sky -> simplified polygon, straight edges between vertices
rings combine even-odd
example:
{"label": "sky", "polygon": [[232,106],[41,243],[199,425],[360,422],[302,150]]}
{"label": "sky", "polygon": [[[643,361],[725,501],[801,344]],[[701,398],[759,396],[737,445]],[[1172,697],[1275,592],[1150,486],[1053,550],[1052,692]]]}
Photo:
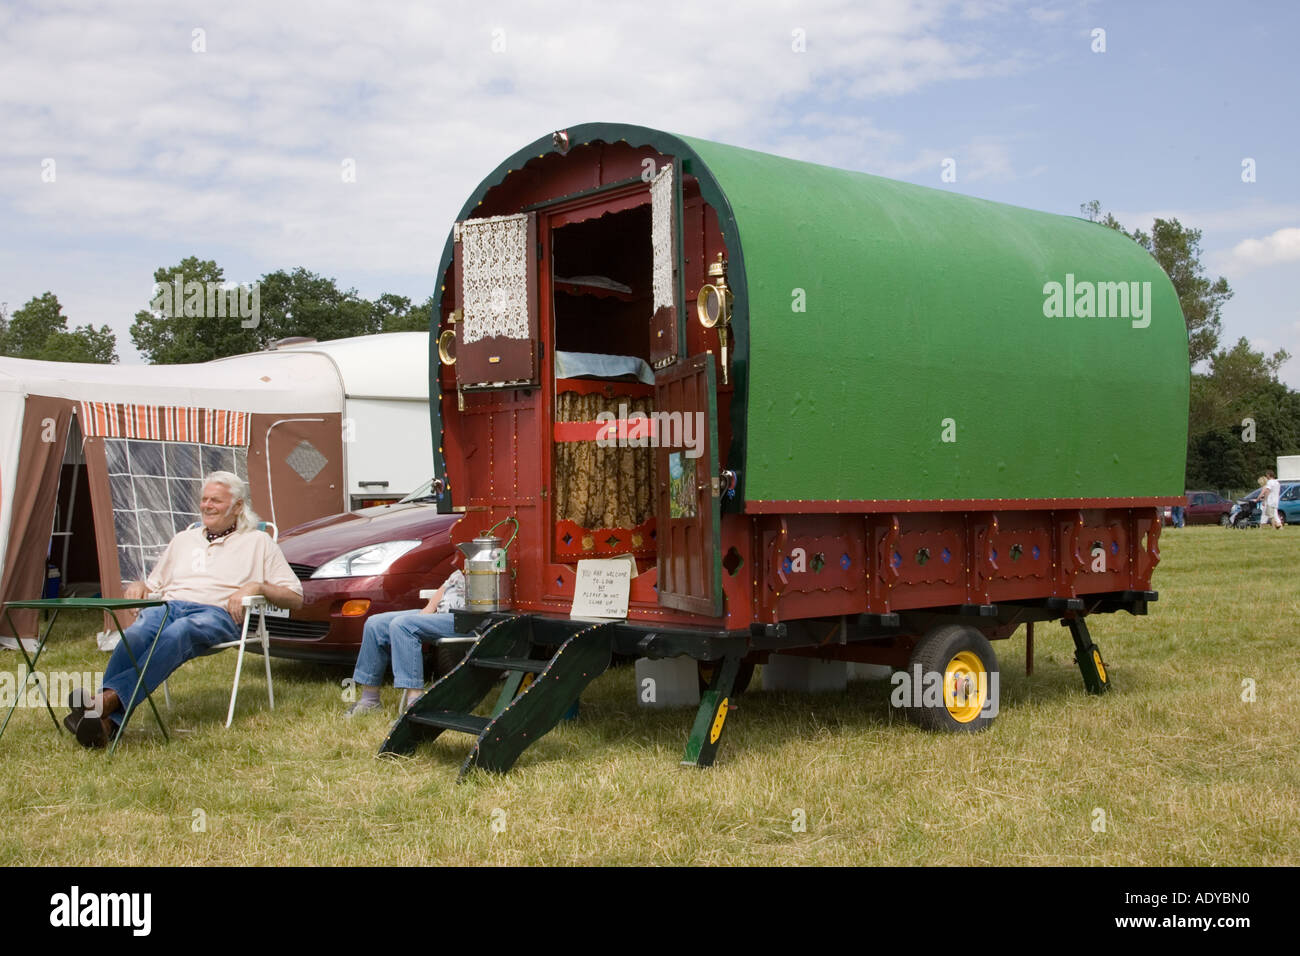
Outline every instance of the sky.
{"label": "sky", "polygon": [[203,2],[26,3],[0,0],[0,299],[11,311],[48,290],[58,295],[71,324],[110,325],[124,365],[143,361],[130,343],[129,324],[153,296],[153,272],[191,255],[216,260],[230,281],[251,282],[267,272],[304,266],[370,298],[389,291],[423,302],[434,290],[438,261],[455,215],[480,181],[511,153],[553,130],[596,120],[637,124],[1067,215],[1094,198],[1129,228],[1172,216],[1202,232],[1202,262],[1235,291],[1222,313],[1224,346],[1244,335],[1257,349],[1290,351],[1281,379],[1300,389],[1300,69],[1296,65],[1300,3],[823,0],[819,2],[603,3]]}

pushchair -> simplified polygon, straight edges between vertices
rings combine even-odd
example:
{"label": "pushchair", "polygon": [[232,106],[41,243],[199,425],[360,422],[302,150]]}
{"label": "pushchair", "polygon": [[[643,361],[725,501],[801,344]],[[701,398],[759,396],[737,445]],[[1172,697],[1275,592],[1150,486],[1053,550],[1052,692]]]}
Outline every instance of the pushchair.
{"label": "pushchair", "polygon": [[1259,527],[1262,506],[1260,495],[1252,499],[1242,499],[1235,504],[1229,513],[1229,520],[1232,527],[1240,529],[1245,528],[1255,528]]}

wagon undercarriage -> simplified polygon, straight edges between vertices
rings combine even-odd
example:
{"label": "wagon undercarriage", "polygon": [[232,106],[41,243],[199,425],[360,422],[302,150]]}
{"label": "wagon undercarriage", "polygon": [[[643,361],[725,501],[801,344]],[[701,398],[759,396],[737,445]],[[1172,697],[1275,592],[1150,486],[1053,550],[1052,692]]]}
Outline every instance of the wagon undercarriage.
{"label": "wagon undercarriage", "polygon": [[[662,659],[686,655],[709,665],[700,672],[709,675],[682,758],[682,764],[705,768],[714,762],[734,698],[745,690],[754,664],[766,662],[771,653],[886,665],[922,676],[936,674],[936,700],[924,700],[919,690],[906,712],[916,722],[927,729],[967,731],[986,727],[997,710],[996,660],[987,641],[1009,636],[1025,623],[1031,668],[1034,622],[1058,619],[1069,628],[1076,648],[1075,659],[1089,693],[1100,694],[1109,688],[1104,662],[1087,629],[1086,616],[1122,610],[1144,615],[1157,593],[1126,591],[1072,598],[930,609],[920,613],[863,614],[856,617],[752,626],[748,631],[718,632],[653,627],[626,621],[575,621],[531,615],[456,613],[458,630],[482,634],[462,663],[437,683],[397,722],[379,752],[412,754],[417,743],[451,729],[477,738],[461,770],[461,777],[475,767],[505,773],[526,748],[575,711],[582,691],[619,657]],[[476,716],[471,712],[494,693],[496,702],[489,715]]]}

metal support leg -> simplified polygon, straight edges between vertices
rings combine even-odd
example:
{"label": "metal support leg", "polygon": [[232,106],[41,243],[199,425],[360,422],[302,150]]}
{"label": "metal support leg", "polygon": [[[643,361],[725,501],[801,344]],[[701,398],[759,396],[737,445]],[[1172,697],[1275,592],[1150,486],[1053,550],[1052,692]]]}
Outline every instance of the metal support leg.
{"label": "metal support leg", "polygon": [[[124,710],[123,720],[119,725],[109,750],[109,756],[113,755],[134,707],[144,681],[145,670],[150,662],[161,634],[167,623],[170,609],[164,604],[164,611],[154,637],[150,644],[143,668],[138,662],[113,611],[109,609],[109,615],[119,633],[119,640],[126,650],[138,674],[138,678],[130,699]],[[144,693],[165,740],[170,739],[164,724],[149,691]]]}
{"label": "metal support leg", "polygon": [[275,706],[271,673],[269,642],[269,632],[266,625],[264,613],[259,613],[259,619],[258,632],[261,639],[264,660],[268,694],[269,709],[273,710]]}
{"label": "metal support leg", "polygon": [[729,709],[732,693],[741,662],[740,657],[727,657],[723,661],[713,682],[703,695],[681,764],[689,766],[706,767],[713,765]]}
{"label": "metal support leg", "polygon": [[232,691],[225,728],[229,728],[233,720],[233,715],[236,704],[239,684],[247,641],[247,632],[248,620],[247,615],[251,614],[251,609],[245,608],[246,618],[244,624],[244,630],[240,640],[237,655],[237,663]]}
{"label": "metal support leg", "polygon": [[[27,672],[29,679],[36,676],[36,666],[58,616],[58,608],[54,609],[48,620],[43,634],[39,639],[33,656],[29,658],[18,630],[13,624],[8,607],[4,613],[9,629],[14,636],[19,650],[27,665]],[[21,695],[26,693],[26,683],[21,687],[16,688],[14,701],[0,728],[0,736],[2,736],[14,711],[17,707]],[[57,729],[64,730],[54,712],[47,694],[39,685],[39,678],[35,678],[48,712]]]}
{"label": "metal support leg", "polygon": [[1107,671],[1098,647],[1092,641],[1084,617],[1081,616],[1065,619],[1062,624],[1069,628],[1076,647],[1075,660],[1079,667],[1088,693],[1093,694],[1104,694],[1109,688]]}

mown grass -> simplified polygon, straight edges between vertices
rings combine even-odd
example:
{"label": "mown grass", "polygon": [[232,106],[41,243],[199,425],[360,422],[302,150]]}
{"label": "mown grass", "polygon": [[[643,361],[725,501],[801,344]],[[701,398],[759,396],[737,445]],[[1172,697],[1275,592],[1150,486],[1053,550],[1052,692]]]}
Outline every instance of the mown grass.
{"label": "mown grass", "polygon": [[[411,758],[374,758],[397,700],[389,688],[383,713],[342,721],[341,670],[274,661],[277,709],[268,712],[257,657],[231,730],[222,729],[234,655],[192,661],[172,679],[171,743],[164,743],[147,711],[137,714],[117,755],[84,751],[52,726],[44,710],[19,709],[0,744],[1,864],[921,864],[1294,865],[1300,861],[1300,726],[1292,693],[1299,670],[1300,530],[1232,532],[1215,527],[1166,531],[1155,582],[1162,595],[1148,618],[1113,615],[1092,618],[1092,630],[1108,661],[1115,692],[1099,699],[1084,695],[1067,630],[1040,624],[1034,676],[1025,678],[1023,637],[995,644],[1002,666],[1002,712],[988,733],[941,737],[919,731],[892,714],[885,682],[853,683],[846,695],[747,694],[729,720],[718,766],[704,772],[678,766],[693,713],[640,711],[630,667],[608,672],[584,696],[581,719],[553,732],[524,754],[513,773],[454,782],[469,739],[450,733]],[[103,669],[84,619],[70,622],[41,660],[42,670]],[[18,652],[0,650],[0,668],[16,670]],[[1255,680],[1255,702],[1242,701],[1244,679]],[[1094,830],[1098,809],[1105,812],[1105,832]],[[800,810],[807,830],[793,830]]]}

